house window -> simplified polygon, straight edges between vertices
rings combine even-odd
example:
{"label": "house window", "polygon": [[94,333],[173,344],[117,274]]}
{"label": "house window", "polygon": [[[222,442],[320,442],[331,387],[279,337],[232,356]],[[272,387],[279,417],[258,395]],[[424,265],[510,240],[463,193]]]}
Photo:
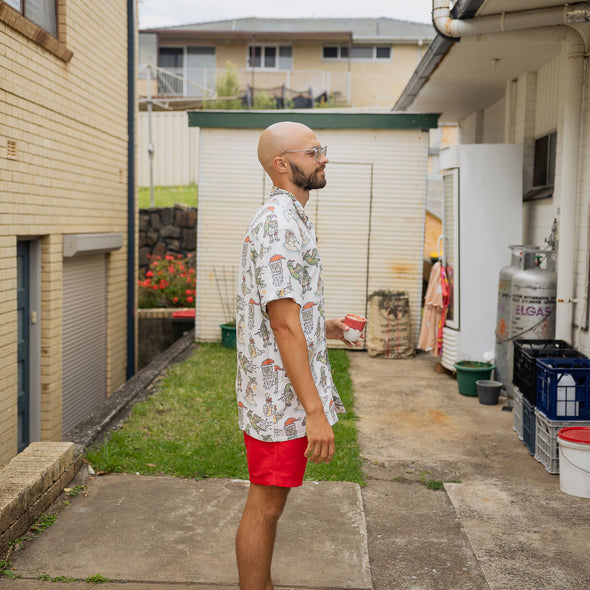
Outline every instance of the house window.
{"label": "house window", "polygon": [[[392,54],[392,46],[357,45],[353,45],[350,49],[350,55],[351,59],[355,60],[372,61],[391,60]],[[348,46],[324,46],[322,55],[324,60],[336,60],[340,59],[344,60],[349,58],[349,50]]]}
{"label": "house window", "polygon": [[7,4],[27,18],[57,38],[57,21],[56,0],[4,0]]}
{"label": "house window", "polygon": [[536,139],[534,147],[533,182],[532,188],[524,196],[524,200],[533,200],[552,197],[553,193],[555,176],[556,150],[557,136],[557,132],[553,132]]}
{"label": "house window", "polygon": [[158,67],[162,69],[158,73],[158,95],[183,95],[184,89],[184,48],[164,47],[160,47],[158,54]]}
{"label": "house window", "polygon": [[288,70],[292,70],[292,47],[284,45],[279,46],[269,45],[248,46],[248,58],[247,62],[249,68],[275,69]]}

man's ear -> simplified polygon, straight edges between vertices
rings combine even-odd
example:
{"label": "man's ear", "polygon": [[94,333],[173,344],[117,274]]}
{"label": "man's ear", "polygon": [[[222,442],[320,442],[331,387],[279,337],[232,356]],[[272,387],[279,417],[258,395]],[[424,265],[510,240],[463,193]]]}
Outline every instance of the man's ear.
{"label": "man's ear", "polygon": [[289,168],[287,165],[286,160],[283,156],[278,156],[273,159],[273,164],[274,168],[278,174],[287,174],[289,170]]}

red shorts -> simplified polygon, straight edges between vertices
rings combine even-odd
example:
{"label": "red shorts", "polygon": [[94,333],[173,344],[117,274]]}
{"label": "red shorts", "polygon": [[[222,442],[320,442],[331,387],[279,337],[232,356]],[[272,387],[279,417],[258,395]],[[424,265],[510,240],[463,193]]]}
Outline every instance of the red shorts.
{"label": "red shorts", "polygon": [[304,475],[307,463],[307,458],[304,453],[308,445],[307,437],[287,441],[275,442],[269,442],[261,441],[250,436],[244,432],[244,437],[246,449],[250,482],[257,485],[288,487],[297,487],[302,485]]}

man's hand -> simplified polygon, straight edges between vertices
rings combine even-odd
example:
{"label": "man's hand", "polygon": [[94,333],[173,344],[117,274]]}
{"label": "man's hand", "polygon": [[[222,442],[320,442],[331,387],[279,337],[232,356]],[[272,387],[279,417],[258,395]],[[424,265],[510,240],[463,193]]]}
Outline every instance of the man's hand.
{"label": "man's hand", "polygon": [[326,320],[326,337],[329,339],[336,339],[340,340],[345,343],[349,347],[360,346],[364,337],[364,333],[357,341],[352,343],[348,340],[344,338],[344,332],[350,328],[343,322],[344,318],[339,319],[334,319]]}
{"label": "man's hand", "polygon": [[333,457],[335,449],[334,433],[323,411],[312,414],[306,414],[306,426],[308,445],[304,455],[313,463],[329,463]]}

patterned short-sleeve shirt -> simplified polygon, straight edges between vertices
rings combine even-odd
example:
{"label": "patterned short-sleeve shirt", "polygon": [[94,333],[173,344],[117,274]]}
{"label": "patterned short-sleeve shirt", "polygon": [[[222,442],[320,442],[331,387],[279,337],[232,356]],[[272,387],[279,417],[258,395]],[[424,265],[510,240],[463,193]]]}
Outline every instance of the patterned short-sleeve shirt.
{"label": "patterned short-sleeve shirt", "polygon": [[252,219],[243,242],[238,280],[236,324],[237,328],[237,367],[236,388],[240,428],[256,439],[267,441],[282,441],[305,437],[305,412],[285,371],[266,309],[268,302],[283,298],[293,299],[300,307],[300,317],[308,348],[310,368],[328,420],[332,424],[337,422],[337,412],[344,412],[344,408],[333,381],[326,342],[322,272],[322,265],[317,246],[313,225],[308,219],[301,204],[287,191],[273,187],[270,198]]}

